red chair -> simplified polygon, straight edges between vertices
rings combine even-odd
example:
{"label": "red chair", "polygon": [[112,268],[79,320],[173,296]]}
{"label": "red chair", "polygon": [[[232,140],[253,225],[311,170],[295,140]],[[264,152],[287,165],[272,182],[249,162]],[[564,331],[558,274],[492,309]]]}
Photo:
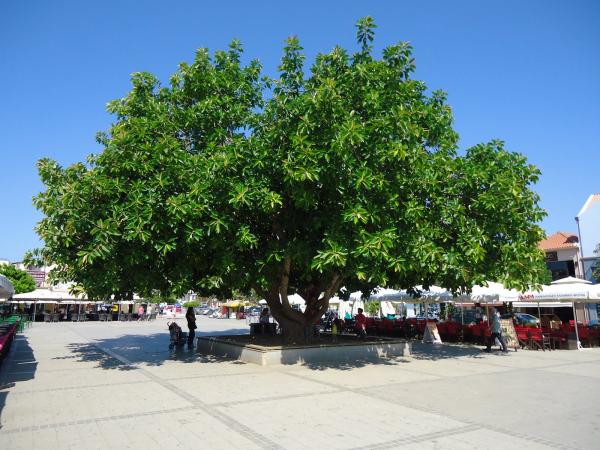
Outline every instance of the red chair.
{"label": "red chair", "polygon": [[588,327],[584,326],[578,326],[578,330],[579,340],[580,340],[582,345],[586,345],[590,347],[592,347],[592,343],[590,339],[590,330]]}
{"label": "red chair", "polygon": [[382,333],[386,336],[390,336],[394,334],[394,324],[391,320],[385,319],[381,321],[381,327]]}
{"label": "red chair", "polygon": [[529,338],[531,343],[533,344],[533,348],[540,349],[544,351],[547,349],[552,350],[549,334],[543,333],[541,328],[529,328],[528,333]]}
{"label": "red chair", "polygon": [[447,340],[448,336],[447,329],[447,323],[443,322],[439,322],[438,324],[437,322],[438,333],[439,331],[440,336],[443,340]]}
{"label": "red chair", "polygon": [[475,325],[471,327],[471,334],[474,342],[478,344],[482,344],[483,342],[482,329],[479,325]]}
{"label": "red chair", "polygon": [[468,325],[462,325],[463,339],[467,342],[474,342],[473,330],[474,326],[475,325],[470,324]]}
{"label": "red chair", "polygon": [[596,345],[600,345],[600,329],[596,327],[597,328],[591,328],[589,329],[590,341],[590,345],[592,346]]}
{"label": "red chair", "polygon": [[377,327],[374,318],[368,317],[367,317],[365,323],[366,332],[370,335],[377,334]]}
{"label": "red chair", "polygon": [[456,341],[460,340],[461,324],[460,324],[456,322],[448,322],[446,326],[449,340]]}
{"label": "red chair", "polygon": [[567,333],[559,329],[560,330],[551,330],[550,335],[553,340],[555,345],[554,346],[556,350],[557,346],[560,350],[560,348],[564,348],[567,344]]}

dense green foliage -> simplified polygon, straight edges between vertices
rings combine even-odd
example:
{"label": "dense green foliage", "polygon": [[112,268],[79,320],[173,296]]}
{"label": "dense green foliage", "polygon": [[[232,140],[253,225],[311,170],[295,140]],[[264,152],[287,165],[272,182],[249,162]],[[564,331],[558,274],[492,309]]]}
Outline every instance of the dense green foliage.
{"label": "dense green foliage", "polygon": [[15,294],[25,293],[34,291],[36,288],[36,283],[29,273],[25,271],[18,269],[11,265],[0,265],[0,274],[5,276],[12,282]]}
{"label": "dense green foliage", "polygon": [[184,309],[185,308],[192,307],[197,307],[201,304],[199,303],[201,302],[193,300],[195,301],[189,301],[183,304]]}
{"label": "dense green foliage", "polygon": [[[369,17],[358,22],[358,52],[351,54],[339,46],[326,54],[319,54],[309,70],[305,69],[301,45],[295,37],[287,40],[277,79],[263,79],[258,61],[242,65],[240,43],[233,41],[229,50],[211,55],[202,48],[191,65],[182,63],[165,88],[149,73],[133,74],[133,90],[124,98],[108,104],[116,122],[98,138],[105,150],[82,163],[63,168],[49,158],[39,161],[39,172],[46,189],[34,201],[44,216],[37,229],[45,244],[39,256],[58,265],[54,276],[82,283],[91,295],[115,294],[125,297],[154,290],[181,295],[191,289],[203,295],[227,295],[233,289],[265,296],[275,317],[286,327],[311,324],[327,309],[328,299],[342,287],[369,292],[379,286],[406,288],[436,283],[458,292],[491,279],[522,288],[537,283],[546,271],[537,243],[544,235],[537,224],[545,215],[532,188],[540,172],[521,155],[507,151],[500,140],[478,145],[457,154],[458,135],[452,128],[453,116],[442,91],[429,92],[424,83],[410,78],[415,66],[410,45],[403,42],[384,48],[381,59],[372,55],[373,25]],[[297,292],[308,302],[305,314],[290,309],[286,294]]]}
{"label": "dense green foliage", "polygon": [[379,314],[380,308],[381,305],[379,301],[370,301],[365,303],[364,308],[366,313],[370,316],[375,316]]}

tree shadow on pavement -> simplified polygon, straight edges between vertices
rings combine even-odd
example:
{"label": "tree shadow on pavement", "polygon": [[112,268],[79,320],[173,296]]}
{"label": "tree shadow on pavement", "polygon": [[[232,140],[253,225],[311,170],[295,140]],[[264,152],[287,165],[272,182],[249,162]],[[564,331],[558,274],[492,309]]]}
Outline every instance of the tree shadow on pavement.
{"label": "tree shadow on pavement", "polygon": [[17,382],[27,381],[35,378],[38,363],[35,358],[33,351],[26,337],[20,334],[17,334],[8,353],[0,364],[0,429],[3,427],[1,422],[2,414],[9,393],[9,389],[15,386]]}
{"label": "tree shadow on pavement", "polygon": [[391,366],[405,364],[409,364],[415,361],[424,360],[430,360],[430,361],[454,359],[467,357],[470,358],[485,358],[486,354],[482,352],[480,348],[470,346],[449,344],[425,344],[419,341],[410,341],[412,346],[410,356],[392,356],[382,357],[377,354],[376,350],[372,350],[359,359],[351,356],[346,356],[341,353],[337,355],[331,355],[330,359],[326,360],[321,358],[317,360],[301,360],[296,356],[283,354],[281,360],[281,364],[286,365],[300,364],[304,367],[314,370],[323,370],[332,369],[345,371],[370,365],[382,365]]}
{"label": "tree shadow on pavement", "polygon": [[[83,362],[95,362],[101,369],[134,370],[143,366],[161,366],[167,361],[174,361],[182,363],[216,363],[235,360],[232,358],[198,353],[195,349],[189,349],[185,346],[169,349],[169,332],[146,335],[129,334],[111,338],[97,339],[92,342],[80,343],[73,343],[66,346],[73,354],[56,359],[67,358]],[[241,330],[239,329],[232,329],[219,332],[196,333],[196,337],[232,334]]]}
{"label": "tree shadow on pavement", "polygon": [[400,356],[382,357],[375,355],[370,355],[359,359],[350,357],[337,357],[330,360],[308,361],[299,361],[292,358],[282,358],[282,364],[287,365],[300,363],[302,367],[305,367],[315,371],[332,369],[337,370],[346,371],[367,366],[376,365],[393,366],[411,362],[405,357]]}
{"label": "tree shadow on pavement", "polygon": [[486,353],[482,352],[481,348],[472,346],[456,344],[428,344],[418,341],[414,341],[412,348],[412,357],[416,360],[429,360],[434,361],[438,360],[453,359],[464,357],[475,358],[485,358]]}

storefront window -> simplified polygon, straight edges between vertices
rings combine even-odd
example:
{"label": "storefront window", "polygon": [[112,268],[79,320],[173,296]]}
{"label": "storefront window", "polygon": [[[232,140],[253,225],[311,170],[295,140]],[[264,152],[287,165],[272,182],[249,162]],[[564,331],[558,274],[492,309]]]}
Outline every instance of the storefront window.
{"label": "storefront window", "polygon": [[558,261],[556,262],[547,262],[546,264],[551,273],[553,281],[570,276],[575,276],[575,269],[573,261]]}

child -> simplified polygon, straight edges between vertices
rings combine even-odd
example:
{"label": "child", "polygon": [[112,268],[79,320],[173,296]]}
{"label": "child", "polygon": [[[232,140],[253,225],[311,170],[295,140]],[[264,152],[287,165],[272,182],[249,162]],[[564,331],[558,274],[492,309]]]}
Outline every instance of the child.
{"label": "child", "polygon": [[337,319],[335,320],[334,320],[332,325],[332,329],[331,334],[332,332],[332,341],[333,343],[337,343],[338,327]]}

